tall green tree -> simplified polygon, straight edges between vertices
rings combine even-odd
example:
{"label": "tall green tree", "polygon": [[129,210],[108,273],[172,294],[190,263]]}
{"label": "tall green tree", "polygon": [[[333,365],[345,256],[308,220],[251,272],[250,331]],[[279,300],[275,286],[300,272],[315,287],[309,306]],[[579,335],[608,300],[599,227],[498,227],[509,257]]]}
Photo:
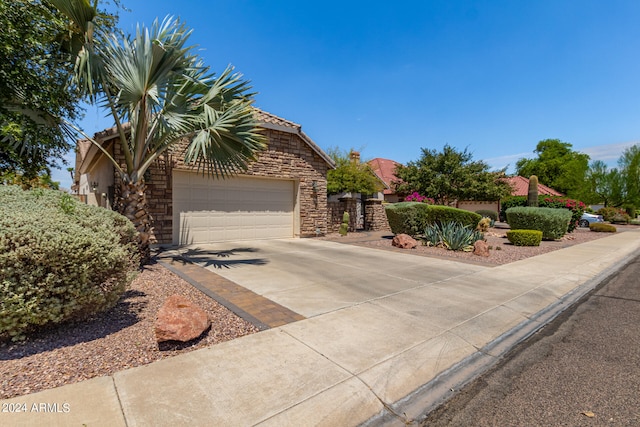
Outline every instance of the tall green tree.
{"label": "tall green tree", "polygon": [[423,148],[420,160],[410,162],[405,166],[399,166],[396,170],[396,175],[403,183],[398,186],[397,191],[401,193],[409,193],[413,191],[434,199],[437,204],[448,204],[458,200],[497,200],[510,194],[511,190],[507,182],[502,179],[505,175],[505,169],[495,172],[491,172],[488,165],[482,161],[474,161],[471,154],[466,148],[461,152],[446,144],[441,152]]}
{"label": "tall green tree", "polygon": [[382,190],[384,186],[371,169],[368,164],[360,161],[358,156],[354,156],[355,151],[353,149],[348,152],[343,151],[338,148],[333,148],[328,151],[329,156],[335,161],[335,169],[329,170],[327,174],[327,190],[328,194],[337,194],[345,192],[349,192],[367,194],[372,194]]}
{"label": "tall green tree", "polygon": [[[46,1],[34,0],[5,0],[0,3],[0,79],[0,175],[5,181],[13,179],[25,184],[36,181],[47,182],[50,167],[57,166],[71,146],[67,128],[60,119],[74,123],[81,115],[80,98],[68,84],[73,71],[71,66],[73,58],[69,51],[68,29],[65,18]],[[117,17],[104,13],[99,20],[104,27],[112,29]]]}
{"label": "tall green tree", "polygon": [[611,169],[601,160],[596,160],[590,164],[585,177],[585,184],[579,198],[586,203],[593,204],[597,204],[601,203],[607,206],[619,206],[623,204],[624,200],[624,184],[619,170],[615,168]]}
{"label": "tall green tree", "polygon": [[635,145],[626,149],[625,150],[618,161],[618,165],[624,186],[624,204],[631,205],[636,208],[640,206],[640,145]]}
{"label": "tall green tree", "polygon": [[589,164],[589,155],[572,150],[572,144],[564,142],[558,139],[547,139],[539,142],[534,151],[538,157],[533,159],[522,158],[516,164],[516,174],[527,177],[535,174],[541,183],[572,197],[578,197],[582,189]]}
{"label": "tall green tree", "polygon": [[[134,36],[123,36],[108,34],[98,38],[101,29],[96,20],[99,12],[86,0],[52,0],[53,4],[72,21],[82,41],[76,52],[74,82],[112,115],[119,136],[124,159],[122,165],[103,149],[103,154],[112,161],[121,182],[116,207],[133,222],[140,235],[140,248],[144,259],[148,257],[151,222],[148,212],[144,174],[159,156],[176,149],[181,140],[186,142],[185,162],[213,176],[226,177],[245,170],[266,144],[252,109],[253,97],[249,84],[230,67],[217,77],[209,69],[188,43],[191,31],[177,20],[167,17],[161,24],[157,19],[149,29],[139,25]],[[102,149],[101,143],[85,135],[93,144]]]}

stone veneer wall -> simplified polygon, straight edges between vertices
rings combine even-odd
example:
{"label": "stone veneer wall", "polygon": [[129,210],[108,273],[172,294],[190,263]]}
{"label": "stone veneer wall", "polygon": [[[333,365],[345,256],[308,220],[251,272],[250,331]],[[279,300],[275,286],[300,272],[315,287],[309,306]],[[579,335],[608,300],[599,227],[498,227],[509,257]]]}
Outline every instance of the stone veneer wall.
{"label": "stone veneer wall", "polygon": [[[357,198],[342,198],[337,201],[332,201],[328,203],[329,222],[328,229],[329,232],[338,232],[340,226],[342,222],[342,218],[344,211],[349,212],[350,217],[348,231],[352,232],[356,230],[356,204],[360,202]],[[385,210],[381,200],[375,199],[366,199],[364,209],[364,222],[366,231],[391,231],[389,226]]]}
{"label": "stone veneer wall", "polygon": [[[260,154],[258,160],[252,163],[243,175],[297,180],[298,184],[298,194],[300,218],[300,238],[327,234],[327,184],[326,177],[329,166],[324,159],[296,134],[270,129],[264,129],[268,140],[268,149]],[[157,243],[172,243],[173,220],[172,199],[172,169],[192,170],[193,168],[184,164],[182,153],[187,144],[186,140],[175,148],[175,155],[167,155],[158,159],[145,175],[148,191],[149,211],[153,218],[153,234]],[[117,158],[122,164],[124,159],[119,149],[119,144],[115,144]],[[118,191],[120,179],[116,177],[116,191]],[[316,181],[315,192],[312,182]]]}
{"label": "stone veneer wall", "polygon": [[391,231],[386,214],[386,212],[381,200],[373,199],[368,199],[365,203],[365,225],[367,230],[374,231]]}

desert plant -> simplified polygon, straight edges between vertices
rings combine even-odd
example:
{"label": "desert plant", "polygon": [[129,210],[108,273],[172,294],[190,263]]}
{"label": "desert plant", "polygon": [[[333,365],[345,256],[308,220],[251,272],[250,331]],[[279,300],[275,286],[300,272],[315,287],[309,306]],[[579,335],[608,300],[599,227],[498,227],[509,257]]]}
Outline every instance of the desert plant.
{"label": "desert plant", "polygon": [[498,219],[498,214],[496,211],[490,210],[486,210],[482,209],[484,210],[479,210],[475,211],[475,212],[483,217],[487,217],[494,221],[497,221]]}
{"label": "desert plant", "polygon": [[15,186],[0,186],[0,340],[10,339],[15,340],[23,339],[30,331],[52,324],[81,319],[114,306],[132,279],[138,262],[134,227],[128,219],[112,211],[82,204],[60,192],[48,190],[25,191]]}
{"label": "desert plant", "polygon": [[509,230],[506,234],[508,240],[512,243],[517,246],[539,246],[542,239],[543,235],[542,231],[536,230]]}
{"label": "desert plant", "polygon": [[490,227],[491,226],[493,221],[489,218],[487,217],[483,217],[478,223],[477,227],[476,228],[477,230],[483,233],[487,232]]}
{"label": "desert plant", "polygon": [[591,231],[598,232],[615,232],[617,231],[616,227],[610,224],[602,223],[591,223],[589,227]]}
{"label": "desert plant", "polygon": [[349,213],[345,211],[343,214],[342,222],[340,226],[339,233],[340,235],[345,236],[347,235],[349,224]]}
{"label": "desert plant", "polygon": [[572,217],[570,210],[539,207],[514,207],[507,210],[507,221],[512,230],[537,230],[542,231],[544,240],[553,240],[561,238],[567,231],[568,225]]}
{"label": "desert plant", "polygon": [[528,193],[527,202],[527,206],[532,207],[538,207],[538,179],[536,175],[532,175],[529,179]]}
{"label": "desert plant", "polygon": [[425,230],[425,240],[435,245],[442,243],[447,249],[456,251],[460,250],[467,251],[473,249],[473,243],[478,240],[482,240],[484,236],[481,232],[477,231],[470,227],[454,222],[440,224],[438,223],[427,226]]}

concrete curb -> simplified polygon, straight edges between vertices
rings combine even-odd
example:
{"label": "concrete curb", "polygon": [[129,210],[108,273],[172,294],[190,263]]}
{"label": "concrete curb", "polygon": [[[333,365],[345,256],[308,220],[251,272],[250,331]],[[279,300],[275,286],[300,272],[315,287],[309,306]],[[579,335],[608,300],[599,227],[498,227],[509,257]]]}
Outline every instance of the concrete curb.
{"label": "concrete curb", "polygon": [[[414,425],[422,423],[428,414],[451,398],[464,387],[481,376],[500,362],[503,357],[517,346],[546,326],[568,309],[578,304],[596,289],[602,287],[640,254],[630,253],[619,259],[612,265],[565,295],[556,302],[537,312],[528,319],[495,339],[476,352],[439,374],[432,380],[402,399],[390,405],[392,412],[386,409],[364,422],[361,426],[396,426],[400,420],[403,425]],[[401,420],[396,414],[417,414],[421,416]]]}

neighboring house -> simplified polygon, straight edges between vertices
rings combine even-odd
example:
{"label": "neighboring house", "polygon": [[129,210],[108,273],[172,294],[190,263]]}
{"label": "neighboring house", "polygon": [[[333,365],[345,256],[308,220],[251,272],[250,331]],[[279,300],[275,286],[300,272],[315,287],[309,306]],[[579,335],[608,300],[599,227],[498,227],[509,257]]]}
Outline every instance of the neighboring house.
{"label": "neighboring house", "polygon": [[[470,211],[487,210],[491,210],[496,212],[500,212],[500,201],[458,201],[456,207]],[[529,179],[521,176],[505,177],[504,179],[511,185],[512,191],[511,196],[528,196]],[[539,195],[563,196],[563,194],[551,188],[539,183],[538,186],[538,191]]]}
{"label": "neighboring house", "polygon": [[[521,176],[514,176],[505,178],[509,183],[513,189],[512,196],[528,196],[529,179]],[[551,188],[539,183],[538,186],[538,194],[540,195],[563,196],[565,195]]]}
{"label": "neighboring house", "polygon": [[401,200],[395,191],[395,184],[399,182],[399,180],[394,173],[399,163],[393,160],[381,158],[374,158],[368,162],[368,163],[372,170],[385,185],[383,192],[384,202],[395,203]]}
{"label": "neighboring house", "polygon": [[[161,244],[199,244],[223,241],[315,236],[327,232],[327,210],[326,179],[327,171],[335,166],[331,158],[305,134],[299,125],[256,108],[255,112],[268,141],[268,148],[240,175],[225,179],[216,179],[185,165],[183,152],[186,141],[174,153],[161,156],[145,175],[150,213],[154,220],[153,224],[155,241]],[[86,197],[86,202],[112,208],[120,178],[109,161],[96,146],[85,140],[78,142],[75,187],[80,195]],[[96,134],[95,139],[101,142],[106,150],[121,160],[117,131],[113,128]]]}

